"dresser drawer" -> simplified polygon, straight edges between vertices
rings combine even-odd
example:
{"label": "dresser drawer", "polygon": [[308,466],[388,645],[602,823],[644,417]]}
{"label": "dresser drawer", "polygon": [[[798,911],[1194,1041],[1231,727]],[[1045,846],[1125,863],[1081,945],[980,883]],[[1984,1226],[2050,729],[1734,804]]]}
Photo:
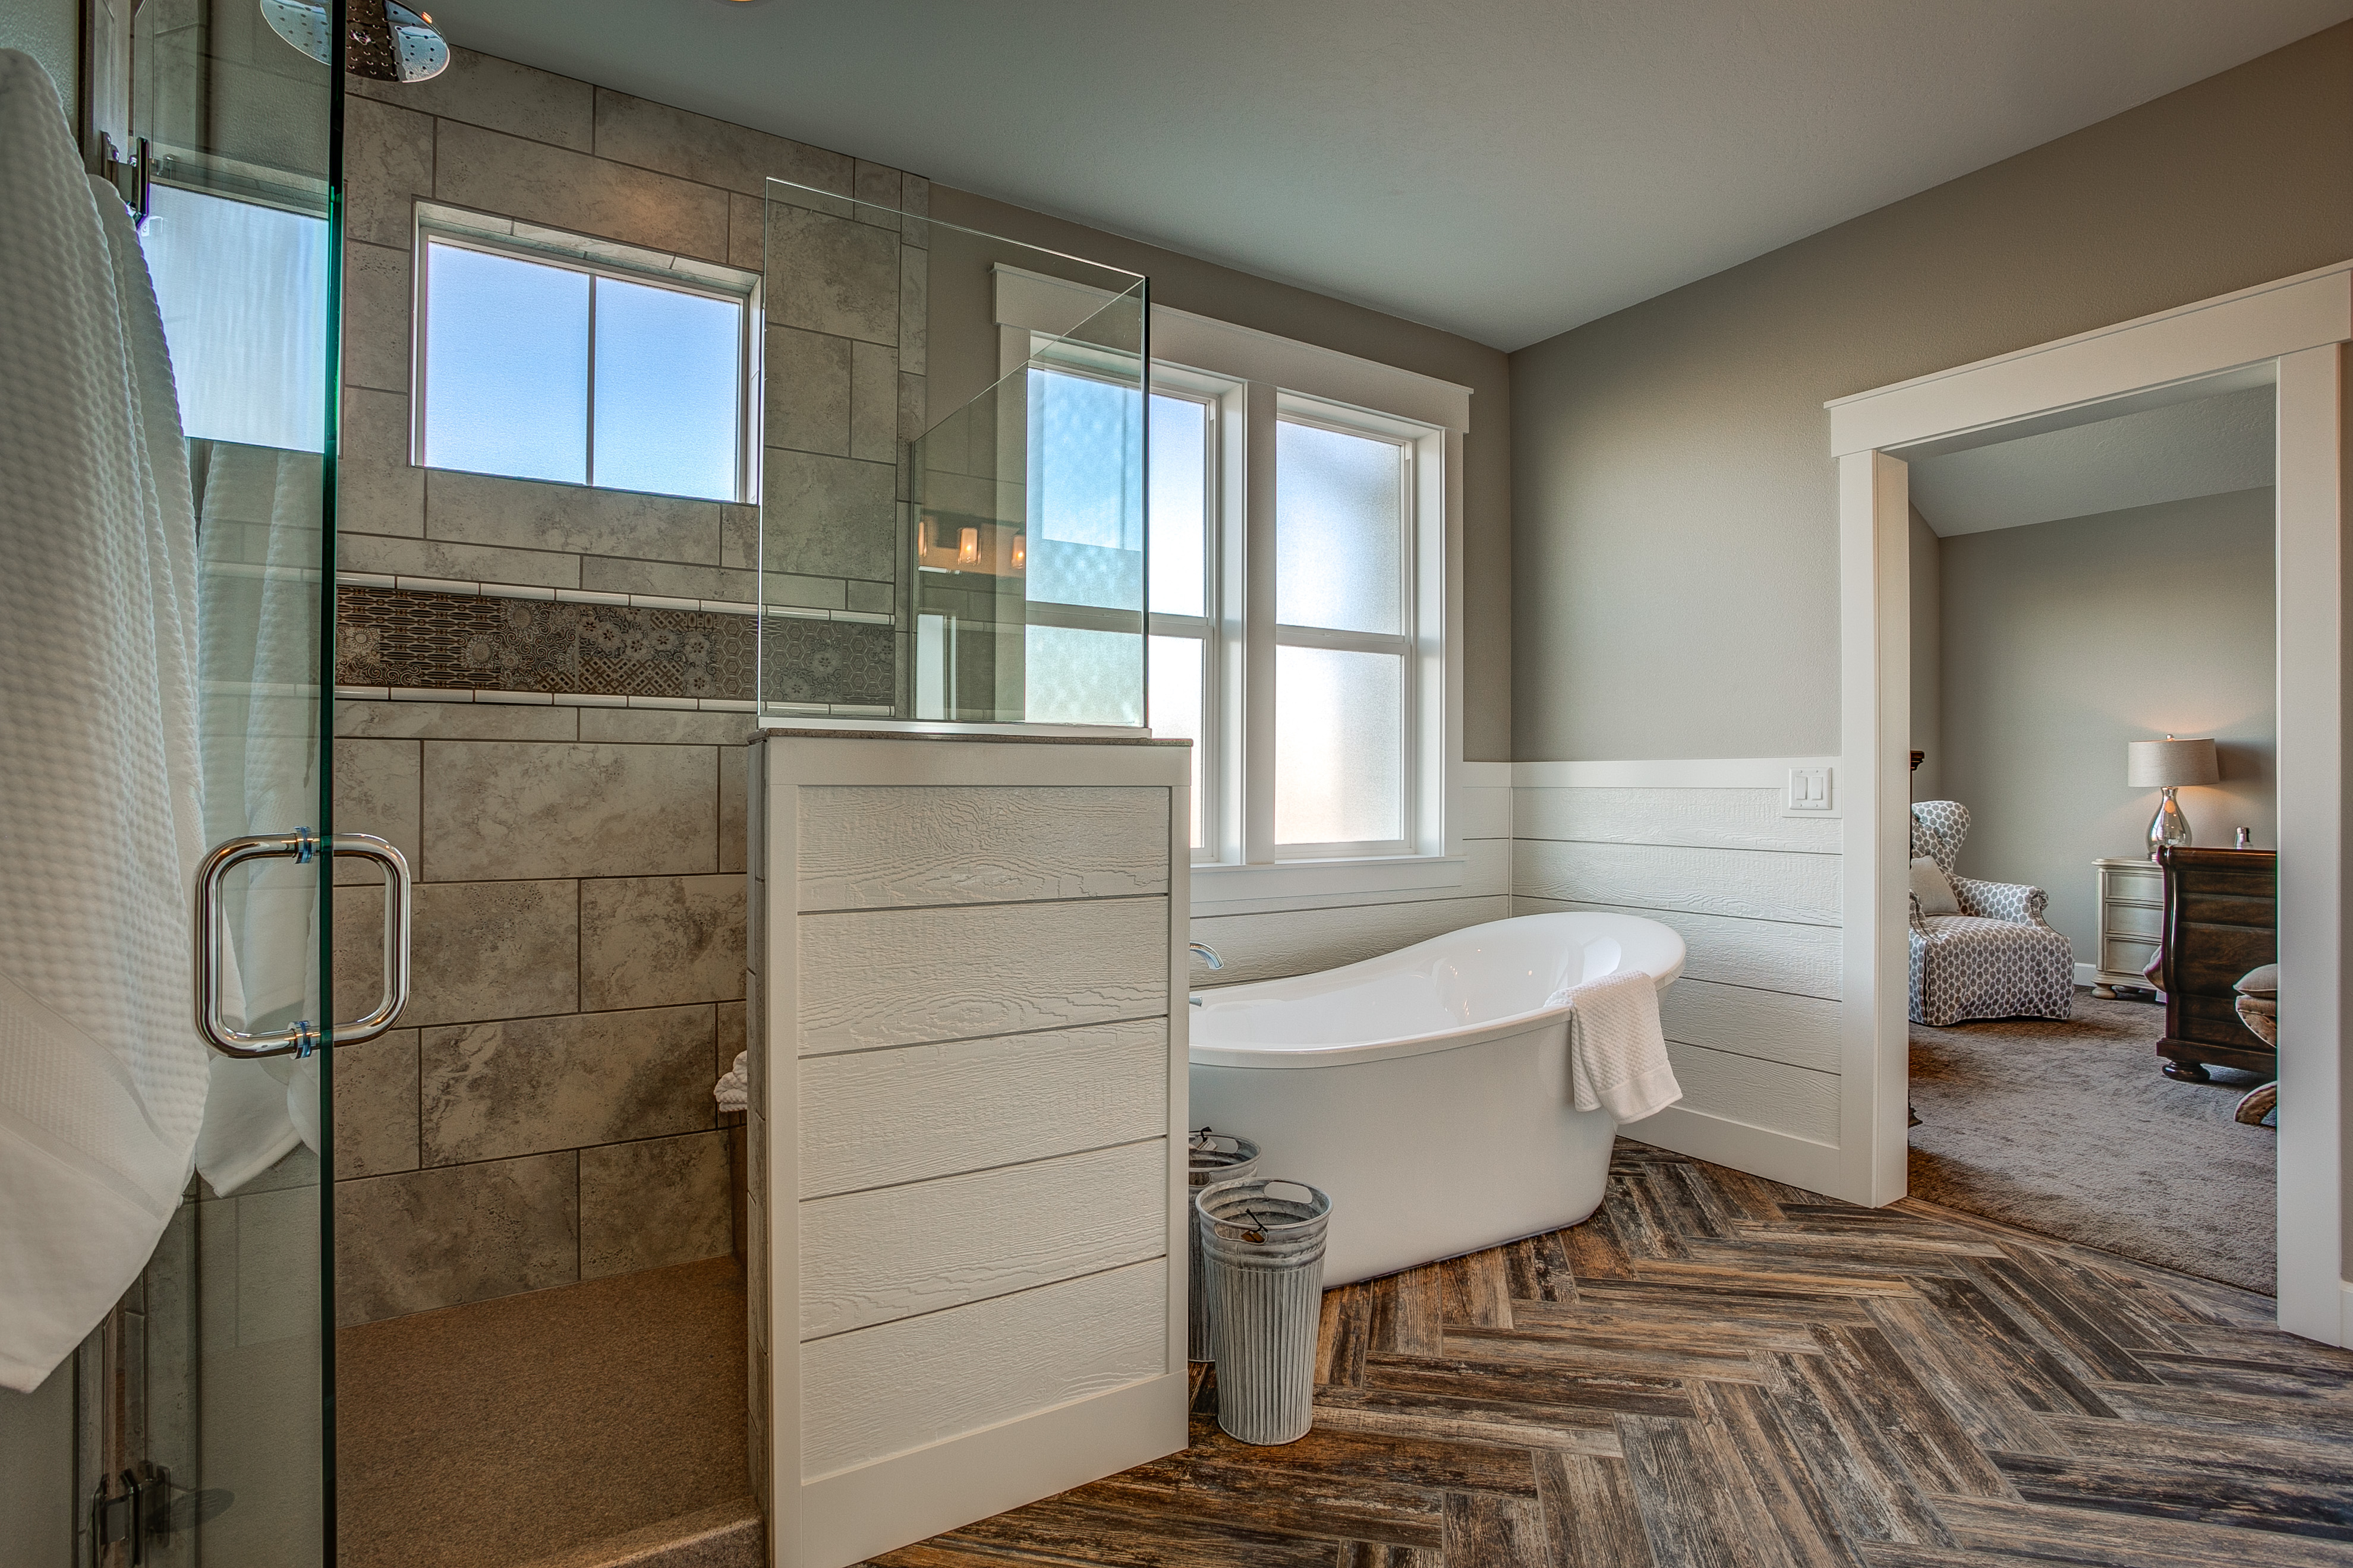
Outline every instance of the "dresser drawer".
{"label": "dresser drawer", "polygon": [[2163,914],[2162,907],[2111,901],[2104,910],[2103,931],[2105,935],[2115,937],[2143,937],[2154,942],[2161,940]]}
{"label": "dresser drawer", "polygon": [[2102,941],[2099,968],[2105,973],[2140,975],[2158,952],[2159,942],[2110,935]]}

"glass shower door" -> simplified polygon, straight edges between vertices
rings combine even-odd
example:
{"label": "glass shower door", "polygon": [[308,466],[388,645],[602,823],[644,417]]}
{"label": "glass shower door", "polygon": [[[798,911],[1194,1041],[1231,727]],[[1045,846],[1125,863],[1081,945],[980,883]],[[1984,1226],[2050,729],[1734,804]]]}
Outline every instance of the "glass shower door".
{"label": "glass shower door", "polygon": [[199,726],[208,844],[259,838],[296,849],[229,866],[217,879],[216,1015],[226,1031],[294,1037],[294,1052],[214,1060],[196,1176],[140,1283],[86,1351],[79,1479],[86,1504],[79,1563],[306,1568],[333,1561],[331,1050],[318,1032],[335,1014],[325,954],[332,928],[332,858],[311,848],[332,833],[330,764],[337,211],[335,76],[273,35],[253,0],[149,4],[132,10],[125,195],[146,212],[141,231],[174,363],[198,527]]}

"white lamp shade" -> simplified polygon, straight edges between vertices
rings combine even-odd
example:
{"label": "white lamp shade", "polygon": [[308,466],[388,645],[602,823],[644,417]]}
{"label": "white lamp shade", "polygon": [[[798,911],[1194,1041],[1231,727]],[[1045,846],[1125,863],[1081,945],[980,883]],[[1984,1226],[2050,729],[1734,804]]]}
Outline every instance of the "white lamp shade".
{"label": "white lamp shade", "polygon": [[2128,742],[2128,786],[2140,788],[2211,784],[2219,782],[2219,766],[2214,742],[2211,738]]}

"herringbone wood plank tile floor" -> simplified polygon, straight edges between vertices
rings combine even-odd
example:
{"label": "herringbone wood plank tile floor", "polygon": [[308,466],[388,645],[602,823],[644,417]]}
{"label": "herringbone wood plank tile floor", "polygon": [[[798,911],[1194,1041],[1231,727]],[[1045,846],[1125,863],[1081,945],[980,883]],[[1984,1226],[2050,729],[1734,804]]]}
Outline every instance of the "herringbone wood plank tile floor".
{"label": "herringbone wood plank tile floor", "polygon": [[1325,1294],[1314,1431],[1286,1447],[1250,1448],[1216,1430],[1213,1385],[1203,1386],[1186,1452],[880,1558],[882,1568],[1001,1568],[1009,1563],[1113,1563],[1143,1568],[1915,1568],[2073,1563],[2115,1568],[2353,1564],[2353,1356],[2274,1330],[2269,1300],[1915,1203],[1869,1211],[1621,1140],[1602,1210],[1570,1229]]}

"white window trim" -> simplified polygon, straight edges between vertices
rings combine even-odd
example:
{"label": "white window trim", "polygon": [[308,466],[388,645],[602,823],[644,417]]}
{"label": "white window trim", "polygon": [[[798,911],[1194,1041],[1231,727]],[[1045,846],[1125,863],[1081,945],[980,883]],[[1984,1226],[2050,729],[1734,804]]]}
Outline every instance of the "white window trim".
{"label": "white window trim", "polygon": [[[1462,442],[1469,430],[1470,388],[1389,365],[1156,304],[1149,308],[1152,384],[1197,394],[1217,387],[1218,517],[1273,514],[1273,426],[1288,395],[1301,410],[1345,411],[1346,424],[1413,444],[1419,615],[1413,631],[1413,837],[1405,852],[1299,858],[1276,852],[1271,768],[1249,776],[1243,756],[1273,751],[1273,616],[1244,614],[1252,584],[1271,585],[1273,532],[1263,530],[1244,552],[1216,550],[1225,570],[1210,610],[1222,620],[1227,665],[1204,698],[1204,731],[1224,733],[1216,718],[1239,707],[1249,717],[1240,749],[1215,747],[1204,758],[1204,790],[1219,840],[1196,860],[1195,905],[1322,895],[1418,890],[1461,886],[1466,868],[1454,807],[1463,773],[1461,619]],[[1060,335],[1094,314],[1110,296],[1084,286],[1001,264],[994,268],[995,310],[1008,372],[1029,354],[1035,333]],[[1254,467],[1246,458],[1253,449],[1271,458]]]}
{"label": "white window trim", "polygon": [[[764,331],[761,274],[691,258],[601,239],[437,203],[417,203],[412,253],[410,463],[427,468],[425,437],[428,379],[425,351],[427,339],[428,246],[439,242],[508,258],[724,300],[744,307],[736,374],[737,428],[735,493],[732,498],[691,497],[718,504],[754,504],[759,499]],[[591,430],[594,423],[594,339],[592,323],[589,374]],[[568,487],[636,493],[593,483]],[[491,474],[532,483],[568,483]]]}

